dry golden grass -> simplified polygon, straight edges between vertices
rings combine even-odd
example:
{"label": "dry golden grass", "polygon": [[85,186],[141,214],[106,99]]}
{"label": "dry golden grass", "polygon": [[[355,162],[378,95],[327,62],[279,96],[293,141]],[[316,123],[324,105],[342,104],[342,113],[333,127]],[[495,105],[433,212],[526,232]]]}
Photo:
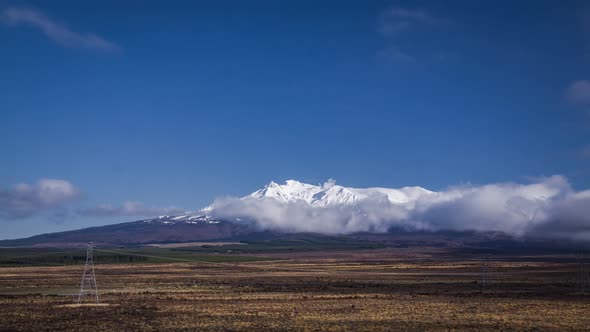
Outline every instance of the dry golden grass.
{"label": "dry golden grass", "polygon": [[171,243],[163,244],[159,243],[147,244],[144,246],[159,248],[173,248],[190,247],[211,246],[215,246],[238,245],[247,245],[246,243],[238,242],[184,242],[182,243]]}
{"label": "dry golden grass", "polygon": [[113,305],[117,306],[119,304],[101,303],[73,303],[71,304],[66,304],[58,305],[55,307],[62,308],[74,308],[93,307],[104,307],[113,306]]}
{"label": "dry golden grass", "polygon": [[440,250],[428,249],[414,253],[401,250],[386,249],[354,252],[279,254],[283,260],[240,263],[194,263],[114,265],[97,265],[98,286],[101,291],[101,300],[109,306],[73,305],[82,267],[0,268],[0,331],[40,331],[61,330],[84,331],[190,331],[249,330],[314,331],[436,330],[493,330],[538,331],[588,330],[590,326],[590,296],[577,295],[571,282],[575,266],[555,259],[543,263],[543,257],[500,257],[490,262],[490,275],[494,282],[491,288],[482,290],[476,281],[479,277],[479,263],[476,257],[453,259]]}

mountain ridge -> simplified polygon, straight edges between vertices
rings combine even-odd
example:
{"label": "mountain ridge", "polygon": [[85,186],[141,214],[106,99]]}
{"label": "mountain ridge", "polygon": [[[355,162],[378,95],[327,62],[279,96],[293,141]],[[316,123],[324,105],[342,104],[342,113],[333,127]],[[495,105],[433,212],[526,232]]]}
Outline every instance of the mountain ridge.
{"label": "mountain ridge", "polygon": [[290,179],[285,181],[282,185],[272,181],[264,187],[246,196],[241,199],[252,198],[262,199],[265,198],[272,198],[282,202],[290,202],[299,200],[304,201],[311,206],[320,207],[339,205],[351,205],[364,200],[373,199],[375,200],[384,199],[394,204],[408,204],[416,200],[425,195],[435,195],[437,193],[418,186],[408,187],[403,187],[398,189],[379,187],[360,188],[346,187],[338,185],[334,181],[329,181],[321,185],[312,185]]}

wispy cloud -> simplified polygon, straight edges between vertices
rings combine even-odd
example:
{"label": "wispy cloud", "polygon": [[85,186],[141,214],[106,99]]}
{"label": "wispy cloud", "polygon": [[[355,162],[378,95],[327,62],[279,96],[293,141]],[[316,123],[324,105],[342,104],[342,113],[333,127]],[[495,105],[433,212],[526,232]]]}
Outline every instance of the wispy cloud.
{"label": "wispy cloud", "polygon": [[431,13],[423,9],[411,9],[396,7],[392,7],[383,11],[380,16],[379,23],[379,31],[386,36],[390,36],[421,26],[432,26],[448,22],[448,20],[434,15]]}
{"label": "wispy cloud", "polygon": [[413,56],[400,50],[400,49],[394,46],[390,46],[377,52],[377,56],[387,61],[403,64],[413,63],[418,60]]}
{"label": "wispy cloud", "polygon": [[146,216],[169,215],[173,215],[186,213],[187,211],[173,206],[169,207],[149,207],[140,202],[132,201],[128,201],[119,206],[115,206],[107,204],[103,204],[92,207],[85,208],[78,211],[79,214],[85,216],[104,217],[127,216]]}
{"label": "wispy cloud", "polygon": [[587,145],[582,147],[579,151],[579,156],[584,159],[590,159],[590,144]]}
{"label": "wispy cloud", "polygon": [[410,33],[414,30],[424,29],[425,28],[429,29],[450,22],[449,20],[435,15],[428,11],[423,9],[412,9],[397,7],[391,7],[382,11],[379,16],[377,30],[383,36],[385,41],[388,45],[381,50],[377,52],[377,56],[382,59],[397,63],[404,63],[417,62],[418,57],[403,49],[400,45],[400,39],[405,35]]}
{"label": "wispy cloud", "polygon": [[0,218],[5,219],[10,219],[27,218],[46,211],[63,208],[66,204],[74,200],[79,197],[79,190],[72,184],[66,180],[52,179],[43,179],[32,185],[23,183],[17,185],[10,189],[0,189]]}
{"label": "wispy cloud", "polygon": [[570,103],[574,105],[590,105],[590,81],[586,80],[579,80],[573,82],[567,89],[565,95],[566,100]]}
{"label": "wispy cloud", "polygon": [[64,46],[68,47],[94,49],[103,51],[114,52],[119,51],[122,49],[114,43],[94,33],[80,33],[72,30],[65,25],[58,23],[41,12],[36,10],[25,8],[10,7],[4,10],[0,16],[0,22],[10,26],[27,26],[38,29],[50,39]]}

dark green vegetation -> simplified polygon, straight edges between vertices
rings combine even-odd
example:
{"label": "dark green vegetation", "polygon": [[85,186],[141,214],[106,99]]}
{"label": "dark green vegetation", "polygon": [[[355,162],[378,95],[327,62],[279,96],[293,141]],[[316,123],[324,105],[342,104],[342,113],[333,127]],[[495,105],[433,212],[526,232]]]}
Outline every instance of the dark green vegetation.
{"label": "dark green vegetation", "polygon": [[[205,255],[179,249],[155,248],[97,248],[94,253],[94,260],[96,264],[129,263],[161,263],[184,262],[236,262],[264,260],[269,258],[231,255]],[[84,264],[86,257],[86,249],[35,248],[0,248],[0,267],[37,266],[52,266],[75,265]]]}
{"label": "dark green vegetation", "polygon": [[176,251],[190,251],[206,253],[246,253],[285,252],[316,251],[348,250],[375,249],[387,247],[384,244],[345,237],[331,237],[307,235],[308,236],[298,236],[286,236],[281,238],[270,240],[257,240],[243,241],[244,245],[207,246],[185,247],[172,249]]}
{"label": "dark green vegetation", "polygon": [[[238,262],[264,260],[269,258],[238,255],[245,254],[320,251],[373,249],[386,247],[379,243],[345,237],[332,237],[307,235],[305,236],[286,236],[270,240],[263,240],[257,239],[246,241],[241,244],[192,246],[172,248],[137,247],[99,247],[95,249],[94,259],[96,264],[129,263],[160,263],[183,262]],[[0,266],[51,266],[83,264],[86,258],[86,252],[84,248],[0,248]]]}

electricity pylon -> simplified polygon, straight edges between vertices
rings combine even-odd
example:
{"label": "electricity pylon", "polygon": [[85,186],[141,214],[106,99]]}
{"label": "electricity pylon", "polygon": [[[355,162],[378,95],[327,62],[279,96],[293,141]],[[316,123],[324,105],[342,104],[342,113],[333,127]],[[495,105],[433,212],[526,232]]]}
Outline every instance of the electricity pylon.
{"label": "electricity pylon", "polygon": [[79,294],[78,298],[77,303],[81,303],[83,295],[94,295],[97,304],[99,303],[99,299],[98,295],[96,279],[93,260],[93,251],[94,245],[92,242],[88,244],[87,251],[86,261],[84,271],[82,277]]}
{"label": "electricity pylon", "polygon": [[590,291],[590,267],[587,261],[587,255],[583,252],[579,252],[577,256],[578,264],[578,269],[576,279],[576,289],[577,293],[584,294],[588,291]]}
{"label": "electricity pylon", "polygon": [[487,256],[483,257],[480,261],[480,284],[482,289],[485,289],[489,287],[491,283],[489,277],[489,257]]}

